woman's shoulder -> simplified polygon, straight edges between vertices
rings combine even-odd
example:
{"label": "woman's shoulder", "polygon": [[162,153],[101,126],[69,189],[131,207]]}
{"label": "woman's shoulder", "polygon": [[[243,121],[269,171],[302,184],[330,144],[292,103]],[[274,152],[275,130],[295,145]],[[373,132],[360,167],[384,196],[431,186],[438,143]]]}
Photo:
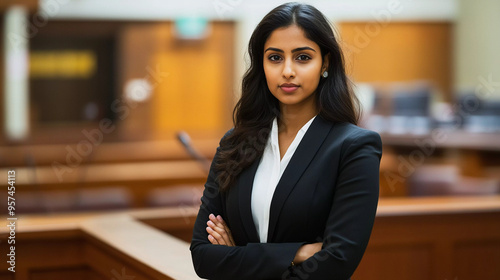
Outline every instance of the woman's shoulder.
{"label": "woman's shoulder", "polygon": [[231,128],[227,131],[225,133],[222,137],[219,142],[219,147],[222,144],[225,139],[233,133],[234,129],[234,127]]}
{"label": "woman's shoulder", "polygon": [[224,135],[221,139],[222,140],[224,139],[233,133],[234,129],[234,127],[233,127],[229,129]]}
{"label": "woman's shoulder", "polygon": [[364,136],[377,136],[381,136],[376,132],[359,126],[351,123],[337,123],[335,124],[334,125],[334,130],[337,130],[337,133],[341,133],[343,135],[348,138],[352,138],[352,137],[356,138]]}
{"label": "woman's shoulder", "polygon": [[377,146],[381,146],[382,144],[380,135],[377,132],[360,127],[354,124],[348,123],[334,123],[333,127],[331,132],[335,139],[340,139],[343,143],[343,145],[349,145],[354,142],[361,143],[366,143],[370,142],[375,144]]}

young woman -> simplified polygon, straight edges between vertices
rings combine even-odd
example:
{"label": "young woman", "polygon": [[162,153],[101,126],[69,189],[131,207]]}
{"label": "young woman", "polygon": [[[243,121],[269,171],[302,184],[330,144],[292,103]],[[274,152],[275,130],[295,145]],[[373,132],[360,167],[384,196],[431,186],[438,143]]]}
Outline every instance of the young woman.
{"label": "young woman", "polygon": [[222,139],[218,148],[207,180],[190,247],[196,272],[201,278],[238,280],[249,279],[349,279],[359,263],[367,245],[373,224],[378,201],[381,142],[379,134],[357,127],[358,114],[357,103],[344,69],[342,52],[324,15],[312,6],[288,2],[276,8],[264,17],[251,36],[248,51],[252,62],[243,79],[242,96],[235,108],[234,126]]}

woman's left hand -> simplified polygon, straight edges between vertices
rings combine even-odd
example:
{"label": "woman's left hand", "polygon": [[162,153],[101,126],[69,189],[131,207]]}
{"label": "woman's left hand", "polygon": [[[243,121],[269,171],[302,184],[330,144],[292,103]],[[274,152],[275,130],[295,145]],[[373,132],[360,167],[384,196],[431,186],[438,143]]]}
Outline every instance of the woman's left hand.
{"label": "woman's left hand", "polygon": [[211,243],[215,245],[235,246],[235,245],[230,229],[219,214],[216,218],[214,214],[209,214],[209,221],[207,221],[207,227],[206,229],[208,233],[208,238]]}

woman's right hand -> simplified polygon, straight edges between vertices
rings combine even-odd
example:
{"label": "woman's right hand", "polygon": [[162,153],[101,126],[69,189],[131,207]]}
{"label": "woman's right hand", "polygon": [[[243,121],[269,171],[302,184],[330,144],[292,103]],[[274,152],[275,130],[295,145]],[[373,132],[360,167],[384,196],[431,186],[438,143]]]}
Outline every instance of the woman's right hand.
{"label": "woman's right hand", "polygon": [[209,217],[209,221],[207,221],[207,227],[206,229],[208,234],[208,238],[211,243],[217,245],[236,246],[232,236],[230,229],[220,215],[216,216],[210,213]]}
{"label": "woman's right hand", "polygon": [[320,242],[318,243],[314,243],[302,245],[297,252],[293,261],[294,264],[299,264],[303,262],[307,259],[311,257],[322,249],[322,244],[324,244]]}

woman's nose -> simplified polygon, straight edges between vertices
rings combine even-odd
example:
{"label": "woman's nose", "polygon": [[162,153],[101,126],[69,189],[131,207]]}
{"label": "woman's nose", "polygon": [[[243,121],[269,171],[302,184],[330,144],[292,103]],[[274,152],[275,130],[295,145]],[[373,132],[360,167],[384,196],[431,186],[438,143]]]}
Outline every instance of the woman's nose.
{"label": "woman's nose", "polygon": [[287,79],[294,77],[295,77],[295,72],[294,70],[292,61],[286,60],[284,64],[283,73],[283,77]]}

